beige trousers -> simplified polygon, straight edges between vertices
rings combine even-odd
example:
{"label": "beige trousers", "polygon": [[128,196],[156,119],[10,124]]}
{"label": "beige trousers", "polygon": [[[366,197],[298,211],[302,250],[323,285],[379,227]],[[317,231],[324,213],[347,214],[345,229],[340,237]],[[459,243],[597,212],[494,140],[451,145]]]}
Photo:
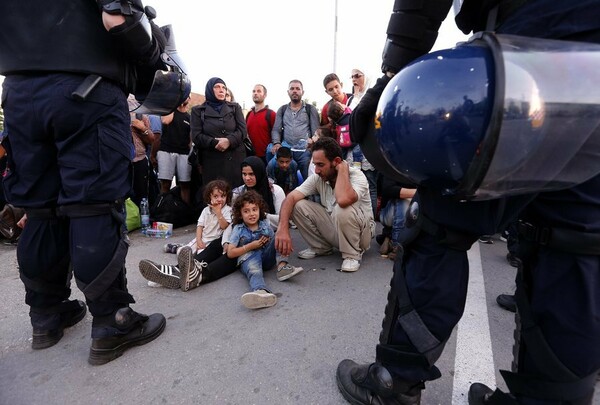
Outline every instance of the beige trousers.
{"label": "beige trousers", "polygon": [[292,219],[297,226],[302,237],[315,252],[322,253],[334,247],[338,249],[344,259],[349,258],[360,260],[364,252],[369,249],[371,240],[374,236],[375,230],[375,224],[369,213],[360,212],[355,205],[344,208],[335,206],[330,216],[322,205],[305,199],[297,202],[292,213]]}

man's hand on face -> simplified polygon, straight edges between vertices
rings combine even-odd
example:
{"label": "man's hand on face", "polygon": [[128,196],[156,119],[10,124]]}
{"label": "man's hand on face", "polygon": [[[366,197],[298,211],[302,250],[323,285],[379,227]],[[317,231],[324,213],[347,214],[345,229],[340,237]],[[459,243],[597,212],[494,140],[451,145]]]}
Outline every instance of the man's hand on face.
{"label": "man's hand on face", "polygon": [[335,168],[339,175],[340,172],[344,173],[348,173],[349,171],[349,165],[345,160],[341,159],[340,160],[339,162],[334,161],[333,163]]}

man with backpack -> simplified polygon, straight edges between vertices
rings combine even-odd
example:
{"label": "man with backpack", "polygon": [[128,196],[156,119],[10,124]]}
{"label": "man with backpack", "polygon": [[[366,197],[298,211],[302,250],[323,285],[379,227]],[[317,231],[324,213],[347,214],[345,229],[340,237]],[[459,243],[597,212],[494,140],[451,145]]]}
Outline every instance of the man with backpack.
{"label": "man with backpack", "polygon": [[274,126],[271,133],[272,147],[267,149],[267,160],[269,161],[277,152],[282,145],[290,147],[294,160],[298,165],[303,178],[308,178],[308,169],[311,156],[311,152],[307,148],[309,138],[314,134],[318,127],[319,123],[319,115],[315,107],[305,103],[301,100],[304,94],[303,85],[301,81],[295,79],[289,82],[288,89],[288,95],[290,98],[290,103],[284,105],[279,108],[277,112]]}
{"label": "man with backpack", "polygon": [[267,90],[265,86],[261,84],[256,84],[253,89],[252,94],[254,105],[246,116],[247,131],[250,139],[255,150],[256,156],[260,158],[267,165],[266,153],[267,147],[271,140],[271,132],[274,126],[275,118],[276,113],[265,104],[265,99],[267,95]]}

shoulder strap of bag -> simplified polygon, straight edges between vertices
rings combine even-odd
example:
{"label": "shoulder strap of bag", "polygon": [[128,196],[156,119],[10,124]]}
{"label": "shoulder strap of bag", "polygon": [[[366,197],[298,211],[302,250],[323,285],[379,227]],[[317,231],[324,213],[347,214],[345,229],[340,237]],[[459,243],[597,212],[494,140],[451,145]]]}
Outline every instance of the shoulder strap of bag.
{"label": "shoulder strap of bag", "polygon": [[311,113],[312,105],[307,103],[306,105],[305,103],[305,109],[307,114],[308,120],[309,131],[310,131],[311,125]]}
{"label": "shoulder strap of bag", "polygon": [[272,130],[272,124],[271,122],[272,110],[271,110],[267,108],[266,114],[265,115],[267,123],[267,124],[269,130],[269,134]]}

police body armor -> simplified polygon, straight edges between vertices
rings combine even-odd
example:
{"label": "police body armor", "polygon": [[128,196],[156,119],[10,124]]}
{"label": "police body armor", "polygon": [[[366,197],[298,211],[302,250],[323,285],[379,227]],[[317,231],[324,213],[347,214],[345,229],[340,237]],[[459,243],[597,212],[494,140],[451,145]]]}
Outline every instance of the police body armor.
{"label": "police body armor", "polygon": [[[125,86],[126,82],[128,63],[118,56],[118,51],[114,48],[109,35],[103,26],[98,7],[94,1],[57,0],[52,3],[63,3],[62,7],[44,7],[45,1],[14,2],[10,1],[0,2],[0,20],[2,28],[0,32],[0,43],[5,44],[0,49],[0,73],[4,75],[43,71],[68,72],[86,74],[96,74]],[[19,20],[10,17],[16,14],[13,10],[26,8],[30,21],[26,25]]]}
{"label": "police body armor", "polygon": [[[94,88],[100,78],[118,83],[126,93],[135,93],[138,101],[142,102],[147,98],[152,101],[153,108],[141,109],[137,112],[164,114],[172,111],[187,98],[191,89],[191,84],[185,73],[183,64],[176,55],[173,36],[170,27],[159,28],[148,20],[154,17],[150,8],[143,9],[140,1],[127,2],[123,1],[103,2],[128,8],[130,14],[124,27],[117,32],[108,33],[102,23],[100,6],[94,1],[80,1],[56,0],[53,7],[44,7],[44,1],[13,2],[0,2],[0,43],[5,44],[0,49],[0,74],[34,74],[38,72],[65,72],[92,76],[82,88],[82,98]],[[24,7],[30,19],[27,25],[11,17],[17,8],[21,14]],[[153,88],[160,95],[154,97]],[[123,44],[128,45],[130,49],[123,49]],[[157,34],[163,38],[152,38]],[[171,52],[174,56],[170,57],[167,52]],[[137,55],[132,49],[140,51]],[[156,76],[158,84],[154,86]],[[160,98],[165,101],[156,102]]]}

